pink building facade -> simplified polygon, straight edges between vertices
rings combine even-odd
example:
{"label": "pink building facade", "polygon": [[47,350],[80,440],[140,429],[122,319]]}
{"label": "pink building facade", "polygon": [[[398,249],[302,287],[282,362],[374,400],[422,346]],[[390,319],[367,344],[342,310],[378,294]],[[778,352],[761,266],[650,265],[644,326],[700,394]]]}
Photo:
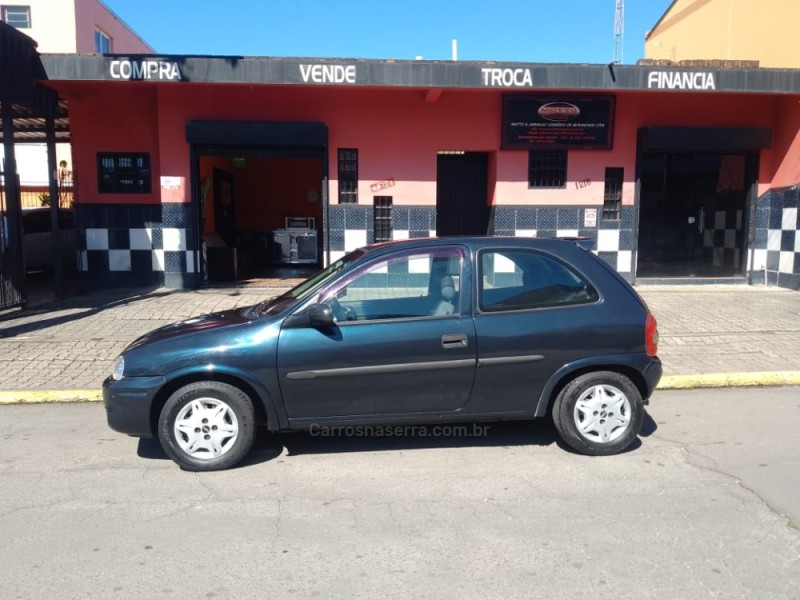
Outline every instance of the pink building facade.
{"label": "pink building facade", "polygon": [[[800,182],[800,70],[694,69],[633,66],[498,64],[417,61],[363,61],[214,57],[43,57],[47,82],[69,105],[74,165],[79,178],[78,228],[80,273],[86,286],[147,284],[196,287],[207,281],[243,279],[292,265],[323,266],[355,248],[377,241],[436,235],[588,236],[597,240],[596,252],[630,281],[736,281],[800,288],[797,187]],[[303,230],[286,242],[293,225]]]}

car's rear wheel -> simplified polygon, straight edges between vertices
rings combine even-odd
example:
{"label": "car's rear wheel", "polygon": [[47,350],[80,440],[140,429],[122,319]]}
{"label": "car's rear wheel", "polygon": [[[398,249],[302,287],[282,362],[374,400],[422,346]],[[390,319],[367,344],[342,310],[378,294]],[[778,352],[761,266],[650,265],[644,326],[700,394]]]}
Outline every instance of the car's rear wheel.
{"label": "car's rear wheel", "polygon": [[602,371],[584,374],[574,379],[561,390],[553,406],[553,417],[555,425],[564,442],[578,452],[589,455],[609,455],[621,452],[635,440],[640,432],[644,416],[644,409],[641,394],[629,378],[619,373]]}
{"label": "car's rear wheel", "polygon": [[227,469],[240,462],[250,450],[255,438],[254,407],[249,397],[238,388],[221,382],[207,381],[189,384],[180,388],[169,397],[160,414],[158,430],[161,444],[168,456],[184,469],[192,471],[207,471]]}

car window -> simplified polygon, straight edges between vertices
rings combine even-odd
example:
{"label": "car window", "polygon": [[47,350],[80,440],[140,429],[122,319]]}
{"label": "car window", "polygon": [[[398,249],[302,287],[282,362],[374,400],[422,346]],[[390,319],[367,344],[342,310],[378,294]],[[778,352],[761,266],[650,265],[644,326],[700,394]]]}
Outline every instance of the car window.
{"label": "car window", "polygon": [[345,281],[325,293],[322,300],[330,303],[337,321],[367,321],[410,318],[451,316],[460,313],[460,291],[463,250],[457,247],[439,247],[395,254],[376,260],[353,274]]}
{"label": "car window", "polygon": [[[51,214],[49,209],[35,209],[37,210],[23,211],[22,221],[24,234],[29,234],[48,233],[52,231],[51,222]],[[59,213],[59,228],[62,230],[74,230],[74,221],[73,212],[66,210],[61,210]]]}
{"label": "car window", "polygon": [[482,252],[480,256],[479,297],[479,305],[481,310],[485,312],[562,306],[595,302],[599,297],[597,290],[581,275],[574,269],[555,258],[533,251],[521,249],[495,250]]}
{"label": "car window", "polygon": [[52,230],[50,220],[50,213],[46,210],[35,210],[33,211],[24,211],[22,219],[23,229],[24,234],[35,234],[49,232]]}

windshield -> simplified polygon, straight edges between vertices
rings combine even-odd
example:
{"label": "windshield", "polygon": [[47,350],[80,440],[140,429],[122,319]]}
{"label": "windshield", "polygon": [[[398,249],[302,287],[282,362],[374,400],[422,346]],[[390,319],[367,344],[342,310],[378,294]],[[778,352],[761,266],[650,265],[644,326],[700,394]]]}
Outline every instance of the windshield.
{"label": "windshield", "polygon": [[364,251],[356,250],[343,257],[283,294],[265,301],[254,307],[256,313],[261,315],[274,314],[283,310],[288,306],[304,300],[316,292],[344,268],[357,261],[364,255]]}

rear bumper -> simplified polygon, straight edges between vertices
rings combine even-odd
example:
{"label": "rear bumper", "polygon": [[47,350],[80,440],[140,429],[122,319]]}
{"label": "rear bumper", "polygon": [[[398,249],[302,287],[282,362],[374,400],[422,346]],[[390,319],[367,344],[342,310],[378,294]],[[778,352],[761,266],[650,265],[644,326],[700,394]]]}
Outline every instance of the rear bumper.
{"label": "rear bumper", "polygon": [[129,377],[118,381],[108,378],[103,384],[103,398],[106,410],[108,424],[113,430],[133,436],[140,437],[151,437],[154,432],[151,426],[150,418],[151,408],[156,394],[166,381],[164,377]]}
{"label": "rear bumper", "polygon": [[648,392],[643,398],[644,403],[645,405],[649,404],[649,398],[655,390],[663,374],[663,369],[661,361],[657,356],[650,359],[650,360],[648,365],[642,371],[646,384]]}

